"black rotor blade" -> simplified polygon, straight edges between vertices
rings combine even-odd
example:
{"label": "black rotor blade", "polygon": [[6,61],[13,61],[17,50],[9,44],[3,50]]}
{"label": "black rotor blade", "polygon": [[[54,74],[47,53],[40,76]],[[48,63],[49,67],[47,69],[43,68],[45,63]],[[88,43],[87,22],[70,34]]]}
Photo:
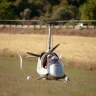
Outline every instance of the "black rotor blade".
{"label": "black rotor blade", "polygon": [[29,54],[33,56],[40,57],[40,55],[28,52],[26,53]]}
{"label": "black rotor blade", "polygon": [[52,52],[61,44],[57,44],[56,46],[51,49],[51,53]]}

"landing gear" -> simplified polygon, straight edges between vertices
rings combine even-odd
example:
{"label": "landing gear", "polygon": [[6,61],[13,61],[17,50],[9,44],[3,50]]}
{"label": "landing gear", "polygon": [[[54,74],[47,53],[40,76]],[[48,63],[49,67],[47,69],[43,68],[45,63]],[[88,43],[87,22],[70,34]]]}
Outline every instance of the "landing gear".
{"label": "landing gear", "polygon": [[66,82],[70,81],[70,78],[69,77],[65,77],[64,80],[64,82]]}

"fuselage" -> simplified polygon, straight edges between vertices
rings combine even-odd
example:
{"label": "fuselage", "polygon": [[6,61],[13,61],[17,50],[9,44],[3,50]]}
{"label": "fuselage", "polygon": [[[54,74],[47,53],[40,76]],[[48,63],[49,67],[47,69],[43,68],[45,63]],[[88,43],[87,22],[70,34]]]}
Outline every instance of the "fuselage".
{"label": "fuselage", "polygon": [[41,57],[38,57],[37,70],[38,74],[42,77],[49,79],[55,79],[64,78],[65,74],[64,76],[64,69],[63,65],[61,61],[57,55],[56,53],[50,52],[45,52],[41,54]]}

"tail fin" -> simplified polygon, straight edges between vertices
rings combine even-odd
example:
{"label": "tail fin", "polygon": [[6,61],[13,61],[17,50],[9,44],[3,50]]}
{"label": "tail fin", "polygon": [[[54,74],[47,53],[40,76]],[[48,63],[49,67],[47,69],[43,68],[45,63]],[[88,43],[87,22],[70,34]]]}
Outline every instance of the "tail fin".
{"label": "tail fin", "polygon": [[62,53],[59,57],[60,60],[62,57]]}
{"label": "tail fin", "polygon": [[22,57],[17,51],[20,61],[20,69],[22,69]]}

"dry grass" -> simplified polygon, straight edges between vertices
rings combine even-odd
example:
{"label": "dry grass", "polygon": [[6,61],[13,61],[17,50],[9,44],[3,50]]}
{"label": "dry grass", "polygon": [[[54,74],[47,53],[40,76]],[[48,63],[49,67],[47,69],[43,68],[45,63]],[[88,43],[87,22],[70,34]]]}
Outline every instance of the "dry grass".
{"label": "dry grass", "polygon": [[[27,60],[25,59],[23,63],[23,70],[20,70],[19,67],[19,60],[18,58],[2,57],[5,56],[9,56],[13,57],[13,56],[17,56],[17,51],[21,53],[23,56],[28,51],[40,54],[41,52],[46,50],[46,37],[45,35],[27,34],[6,34],[2,33],[1,35],[0,33],[0,56],[1,54],[0,61],[0,96],[46,96],[59,96],[57,95],[64,96],[96,96],[96,71],[93,71],[85,70],[85,68],[74,68],[66,65],[71,65],[70,64],[75,67],[77,67],[82,66],[80,65],[86,66],[91,70],[96,70],[96,38],[92,37],[88,37],[70,36],[54,36],[53,45],[54,46],[59,43],[61,44],[55,51],[59,56],[62,52],[64,63],[66,64],[65,68],[64,69],[67,75],[67,76],[71,78],[71,81],[67,83],[66,84],[63,80],[55,81],[51,81],[43,80],[37,81],[34,79],[38,78],[38,74],[36,72],[36,64],[37,62],[33,60]],[[27,81],[26,78],[28,75],[32,76],[32,80],[31,81]]]}
{"label": "dry grass", "polygon": [[[68,28],[67,29],[65,28],[56,28],[58,29],[54,28],[52,30],[54,35],[58,35],[69,36],[78,36],[91,37],[96,37],[96,29],[89,29],[91,28],[85,29],[80,29],[70,28],[72,29]],[[47,29],[45,28],[1,28],[0,31],[0,33],[6,33],[9,34],[7,33],[12,34],[45,34]]]}
{"label": "dry grass", "polygon": [[[71,36],[58,36],[54,35],[53,38],[54,39],[53,42],[53,46],[54,46],[59,43],[62,44],[54,51],[57,52],[59,56],[62,52],[63,56],[63,58],[65,62],[65,64],[70,65],[70,64],[75,67],[78,67],[82,65],[87,66],[91,70],[96,70],[96,42],[96,38],[92,37],[87,37]],[[47,42],[46,39],[47,37],[45,35],[29,34],[31,35],[25,34],[2,34],[4,33],[0,34],[0,54],[5,56],[8,55],[12,56],[16,55],[16,52],[19,52],[24,55],[27,51],[28,51],[40,54],[41,52],[46,51],[47,46],[46,43]]]}

